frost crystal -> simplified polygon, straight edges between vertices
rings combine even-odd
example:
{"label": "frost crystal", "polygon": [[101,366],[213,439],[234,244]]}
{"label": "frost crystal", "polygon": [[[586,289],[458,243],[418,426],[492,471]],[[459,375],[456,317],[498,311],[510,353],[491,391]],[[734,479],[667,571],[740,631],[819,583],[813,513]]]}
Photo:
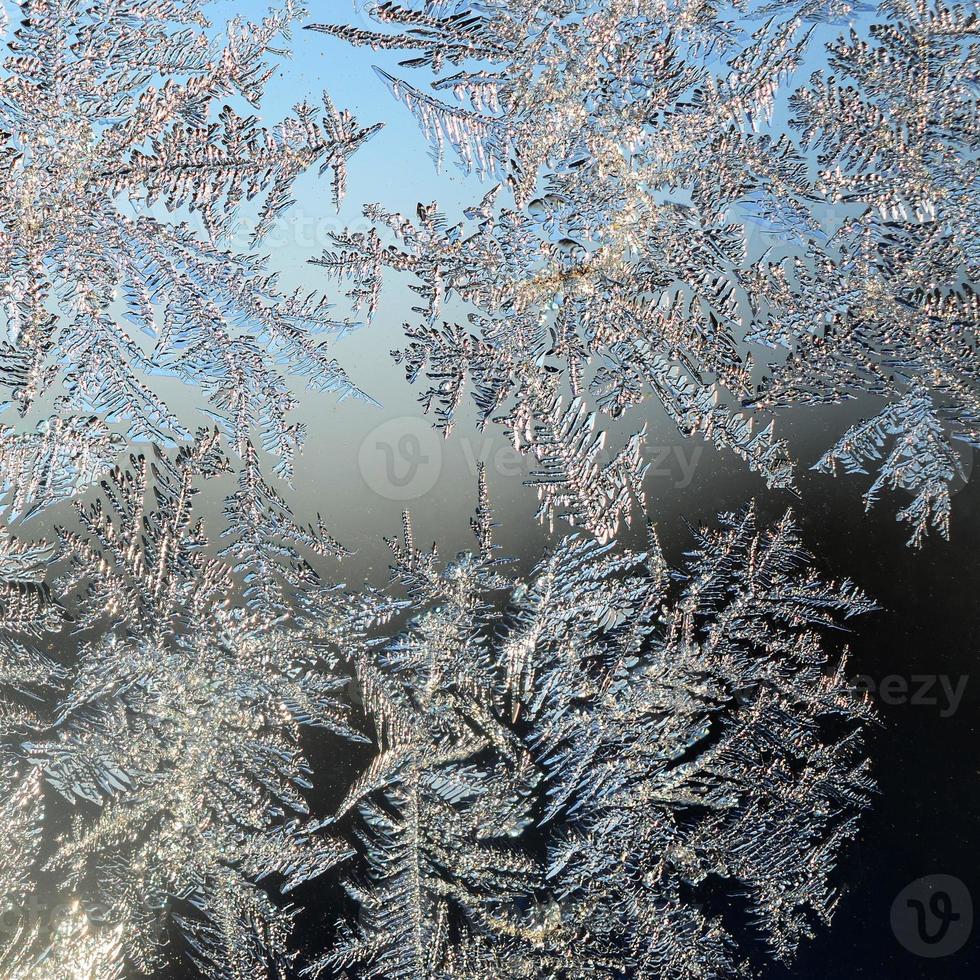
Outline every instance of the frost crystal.
{"label": "frost crystal", "polygon": [[[387,588],[345,589],[327,576],[346,551],[317,517],[299,519],[275,477],[289,478],[304,432],[294,413],[298,378],[314,391],[366,398],[333,357],[333,339],[355,325],[316,292],[284,290],[259,246],[290,208],[301,174],[329,174],[339,208],[351,156],[375,133],[324,97],[267,126],[257,109],[302,7],[290,0],[258,22],[208,23],[206,0],[26,0],[11,7],[0,86],[0,514],[0,752],[0,975],[11,980],[118,980],[184,966],[211,980],[311,977],[703,980],[758,972],[768,958],[786,964],[836,909],[838,868],[873,790],[862,737],[874,714],[847,684],[843,626],[875,606],[852,582],[822,579],[790,514],[763,527],[753,505],[697,532],[684,560],[669,562],[646,518],[650,408],[660,406],[679,431],[737,456],[774,490],[793,489],[794,461],[774,422],[792,409],[858,400],[867,410],[815,462],[822,472],[869,473],[868,506],[887,488],[912,498],[900,511],[918,545],[932,528],[947,535],[960,445],[980,447],[977,365],[978,33],[977,12],[939,0],[438,0],[382,0],[357,25],[309,25],[351,44],[410,53],[380,80],[417,121],[434,150],[491,185],[459,216],[422,203],[408,216],[371,204],[368,227],[341,231],[314,264],[345,283],[354,308],[373,317],[396,281],[416,295],[396,358],[447,435],[473,409],[479,426],[500,425],[528,463],[541,521],[574,525],[527,574],[499,554],[485,478],[480,480],[473,549],[447,562],[417,543],[407,514]],[[359,775],[314,773],[313,733],[333,747],[360,743]],[[318,916],[342,883],[319,944],[296,939],[300,903]],[[181,381],[208,419],[200,430],[169,392]],[[647,528],[646,548],[616,539],[631,520]],[[44,509],[44,542],[23,524]]]}
{"label": "frost crystal", "polygon": [[268,58],[304,9],[290,1],[258,24],[235,18],[220,39],[203,16],[204,0],[122,0],[107,5],[86,0],[30,0],[21,5],[0,80],[0,138],[4,163],[0,186],[0,289],[6,324],[0,343],[0,381],[22,414],[58,410],[65,444],[39,447],[33,473],[22,446],[13,448],[37,506],[83,483],[115,453],[99,425],[121,426],[131,439],[161,442],[191,437],[180,417],[151,384],[151,375],[172,375],[203,392],[209,412],[241,449],[256,428],[266,449],[278,455],[285,474],[303,430],[288,419],[294,400],[284,374],[300,374],[317,390],[360,394],[331,355],[324,335],[350,326],[333,320],[322,296],[282,292],[261,257],[236,250],[231,236],[241,233],[240,206],[250,202],[259,210],[251,235],[253,247],[291,204],[292,184],[313,165],[333,172],[335,201],[344,192],[346,160],[378,127],[362,128],[325,95],[322,108],[298,104],[294,115],[267,130],[251,112],[273,71]]}
{"label": "frost crystal", "polygon": [[345,637],[359,637],[352,656],[379,742],[379,754],[353,787],[338,816],[359,808],[367,874],[348,885],[359,917],[342,927],[338,945],[309,971],[368,977],[616,977],[687,978],[729,975],[747,956],[720,915],[704,911],[734,903],[775,957],[788,962],[815,920],[828,922],[835,906],[834,866],[872,789],[860,742],[867,710],[847,689],[843,658],[826,650],[822,633],[872,605],[852,583],[825,583],[811,570],[791,516],[760,530],[753,509],[723,516],[720,529],[700,531],[682,572],[671,573],[651,531],[649,551],[636,553],[569,536],[525,579],[509,574],[491,546],[491,519],[484,497],[475,525],[481,549],[446,564],[416,546],[407,517],[403,542],[394,542],[394,581],[408,590],[408,601],[371,593],[355,605]]}
{"label": "frost crystal", "polygon": [[[127,470],[115,469],[94,501],[78,505],[77,528],[61,528],[61,558],[67,567],[58,584],[83,639],[66,691],[46,725],[35,725],[18,751],[32,770],[62,797],[49,805],[74,812],[70,831],[44,859],[40,872],[70,896],[80,895],[135,969],[148,974],[163,963],[169,922],[178,927],[201,975],[220,979],[278,975],[292,957],[288,941],[293,913],[266,890],[272,878],[282,894],[317,876],[351,853],[348,844],[321,832],[322,823],[310,817],[303,791],[309,787],[309,768],[299,743],[300,725],[317,726],[353,739],[331,663],[313,641],[301,608],[285,616],[283,603],[243,602],[235,595],[249,595],[249,582],[264,569],[258,548],[236,547],[234,568],[210,554],[192,506],[201,483],[227,470],[216,433],[201,433],[193,444],[170,456],[159,452],[152,461],[134,456]],[[282,519],[271,502],[265,518],[251,511],[267,542],[295,540],[296,526]],[[330,595],[307,573],[307,597]],[[62,956],[76,942],[67,935],[54,940]],[[40,603],[24,599],[25,616]],[[13,805],[24,790],[7,791]]]}
{"label": "frost crystal", "polygon": [[[31,912],[38,888],[32,874],[42,854],[46,816],[40,774],[24,764],[18,744],[24,735],[42,722],[38,708],[66,673],[40,651],[41,642],[56,633],[62,625],[62,612],[44,581],[51,554],[50,547],[17,547],[6,534],[0,545],[0,818],[4,830],[0,844],[0,962],[5,977],[15,980],[64,976],[91,978],[101,975],[114,980],[121,964],[109,950],[103,958],[81,938],[68,949],[44,948],[50,941]],[[93,972],[97,963],[101,972]]]}
{"label": "frost crystal", "polygon": [[[582,0],[388,3],[369,7],[378,29],[320,24],[316,29],[359,45],[414,52],[401,66],[432,73],[428,91],[379,69],[392,94],[414,114],[439,159],[449,147],[463,168],[498,184],[461,222],[452,225],[434,206],[419,206],[417,221],[369,207],[376,231],[343,233],[318,263],[353,282],[352,297],[373,312],[386,272],[408,276],[424,300],[400,355],[413,382],[425,373],[431,385],[420,398],[444,429],[452,427],[469,384],[481,425],[496,419],[510,426],[516,446],[540,456],[534,433],[553,439],[555,398],[585,398],[603,417],[616,419],[653,395],[684,435],[698,435],[738,455],[773,488],[792,487],[793,461],[773,430],[773,408],[874,396],[887,402],[871,438],[879,444],[873,457],[851,445],[861,432],[847,433],[820,466],[855,469],[880,458],[880,441],[896,437],[901,444],[885,461],[868,500],[884,485],[912,492],[915,501],[902,512],[919,543],[930,522],[947,534],[950,438],[980,447],[976,361],[977,84],[975,12],[938,1],[747,3]],[[642,478],[641,455],[632,445],[590,503],[569,503],[559,487],[589,493],[560,467],[534,479],[548,515],[569,507],[572,520],[605,537],[629,508],[627,488]],[[788,352],[763,377],[766,348]],[[828,65],[805,82],[803,70],[818,57]]]}
{"label": "frost crystal", "polygon": [[[835,401],[863,393],[884,396],[889,402],[878,416],[849,430],[818,464],[832,470],[838,463],[851,472],[879,467],[878,475],[865,497],[870,507],[882,486],[912,492],[914,500],[899,515],[913,526],[912,543],[919,544],[931,524],[949,536],[949,485],[961,468],[954,446],[980,447],[980,386],[977,379],[977,348],[980,308],[976,290],[980,260],[975,231],[980,214],[980,178],[977,166],[978,124],[977,47],[980,42],[980,22],[973,7],[891,0],[880,11],[889,18],[872,26],[866,39],[854,33],[830,45],[829,72],[816,72],[791,104],[804,148],[816,150],[820,171],[815,187],[821,197],[842,205],[845,216],[830,243],[838,258],[820,269],[819,292],[837,298],[834,309],[822,304],[820,321],[789,344],[794,354],[775,374],[763,397],[771,404]],[[806,310],[809,296],[792,289],[776,298],[764,333],[767,342],[785,342],[786,303]]]}

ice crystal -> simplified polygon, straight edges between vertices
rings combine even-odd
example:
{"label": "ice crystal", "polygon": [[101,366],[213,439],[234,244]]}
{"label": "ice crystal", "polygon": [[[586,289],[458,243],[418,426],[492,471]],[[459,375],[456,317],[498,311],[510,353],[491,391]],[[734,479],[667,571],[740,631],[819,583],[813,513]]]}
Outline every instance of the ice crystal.
{"label": "ice crystal", "polygon": [[319,577],[310,563],[311,558],[338,558],[348,553],[326,530],[319,518],[315,526],[302,526],[296,520],[288,504],[262,476],[258,454],[252,444],[246,444],[235,492],[226,499],[224,512],[225,524],[220,537],[225,543],[219,553],[242,579],[244,600],[249,610],[272,618],[289,613],[310,599],[315,602],[321,588]]}
{"label": "ice crystal", "polygon": [[17,744],[40,721],[39,708],[63,675],[61,668],[41,651],[41,642],[59,630],[63,622],[62,613],[44,579],[53,552],[46,546],[31,547],[17,546],[5,532],[0,549],[0,818],[4,826],[0,852],[0,921],[4,927],[0,939],[0,964],[5,975],[22,980],[42,972],[33,973],[39,951],[40,930],[28,911],[36,886],[31,872],[42,851],[44,832],[44,810],[40,775],[24,765]]}
{"label": "ice crystal", "polygon": [[828,922],[836,903],[834,866],[872,789],[860,742],[868,711],[849,691],[839,650],[828,649],[822,634],[872,605],[851,582],[824,583],[812,569],[791,516],[759,529],[753,508],[721,517],[721,528],[700,530],[682,572],[671,572],[651,531],[649,551],[636,553],[585,537],[567,536],[527,579],[510,573],[491,545],[492,521],[484,497],[475,525],[481,548],[447,563],[416,546],[407,517],[403,542],[393,542],[395,580],[410,598],[368,593],[355,607],[345,634],[378,738],[378,755],[353,787],[338,816],[359,808],[367,875],[348,884],[358,918],[342,926],[337,946],[309,970],[367,977],[699,977],[729,975],[748,955],[720,915],[704,911],[734,902],[775,957],[788,962],[816,920]]}
{"label": "ice crystal", "polygon": [[21,946],[16,957],[4,961],[6,980],[120,980],[125,976],[120,942],[121,928],[107,929],[94,925],[76,902],[66,909],[53,932],[46,936],[47,945],[28,955]]}
{"label": "ice crystal", "polygon": [[[499,425],[529,462],[541,520],[575,526],[526,574],[498,552],[485,479],[472,525],[477,546],[449,561],[419,545],[406,515],[388,587],[345,590],[324,571],[347,552],[317,518],[299,520],[280,486],[303,439],[293,386],[362,397],[331,353],[334,337],[351,327],[318,292],[285,292],[259,248],[307,171],[329,172],[339,207],[350,157],[374,133],[325,97],[268,126],[257,111],[281,44],[306,11],[291,0],[259,22],[208,23],[206,0],[28,0],[16,6],[0,80],[0,412],[0,715],[0,974],[13,980],[110,980],[184,965],[213,980],[312,977],[690,979],[752,974],[767,957],[786,964],[836,909],[839,864],[873,789],[862,739],[873,712],[848,686],[841,628],[874,605],[851,581],[824,581],[789,514],[763,527],[753,505],[698,530],[684,560],[669,562],[649,524],[646,547],[616,540],[623,524],[646,519],[649,406],[661,406],[680,432],[738,456],[774,490],[793,489],[794,459],[774,428],[776,413],[859,398],[871,407],[815,463],[822,472],[874,473],[865,499],[900,490],[914,545],[949,526],[957,443],[980,447],[976,287],[978,31],[976,11],[937,0],[735,0],[383,0],[357,25],[311,25],[352,44],[411,53],[396,72],[378,73],[434,147],[492,186],[458,217],[424,203],[408,216],[371,204],[368,228],[339,231],[316,265],[345,281],[355,307],[373,317],[391,280],[403,280],[418,298],[395,356],[446,434],[474,408],[479,426]],[[362,744],[366,764],[317,815],[307,731]],[[296,949],[293,895],[320,878],[347,889],[325,948]],[[182,380],[209,421],[198,431],[164,392]],[[45,542],[18,523],[60,503]]]}
{"label": "ice crystal", "polygon": [[[50,411],[53,398],[64,432],[64,445],[39,447],[34,473],[18,447],[38,505],[91,477],[90,469],[114,454],[106,441],[94,446],[100,425],[84,422],[90,413],[134,439],[162,442],[191,437],[174,408],[153,388],[152,375],[172,375],[203,391],[207,408],[240,448],[258,431],[265,448],[277,454],[286,473],[303,428],[289,419],[294,400],[285,375],[300,374],[317,390],[357,395],[357,389],[330,353],[328,335],[349,325],[335,320],[322,296],[282,291],[261,257],[238,250],[230,238],[241,231],[240,205],[251,202],[258,211],[251,235],[253,247],[291,204],[294,180],[312,166],[333,172],[335,201],[343,194],[347,159],[378,127],[362,128],[325,95],[321,109],[303,102],[288,119],[266,129],[253,112],[273,71],[270,58],[303,9],[290,0],[258,24],[235,18],[220,37],[205,20],[206,0],[120,0],[107,5],[86,0],[30,0],[19,6],[0,80],[0,130],[4,163],[0,187],[0,281],[6,325],[0,348],[0,381],[22,413]],[[48,468],[51,455],[66,466]]]}
{"label": "ice crystal", "polygon": [[[237,978],[277,975],[291,959],[289,936],[293,911],[273,898],[268,880],[283,894],[327,870],[350,853],[348,845],[324,833],[303,798],[310,771],[299,743],[300,725],[318,726],[353,739],[331,662],[312,640],[301,608],[287,616],[282,602],[241,601],[251,579],[264,569],[259,549],[236,548],[234,566],[210,554],[193,508],[200,483],[228,469],[217,432],[204,433],[178,453],[133,458],[129,469],[115,469],[94,501],[77,504],[77,527],[60,529],[63,574],[57,582],[82,636],[77,665],[50,721],[23,743],[21,755],[73,812],[71,831],[46,857],[41,870],[67,894],[81,896],[133,967],[148,974],[164,961],[168,928],[175,923],[203,977]],[[295,527],[274,510],[262,521],[253,506],[253,522],[271,543],[280,525],[284,541],[295,539]],[[74,941],[66,935],[55,941],[65,955]],[[318,588],[309,572],[306,591]]]}
{"label": "ice crystal", "polygon": [[31,717],[30,701],[19,701],[19,696],[30,696],[32,692],[54,681],[61,673],[57,665],[42,654],[39,648],[40,641],[61,628],[63,610],[53,598],[45,578],[53,552],[47,545],[27,546],[19,545],[5,533],[0,540],[0,723],[6,729],[21,723]]}
{"label": "ice crystal", "polygon": [[[949,536],[949,485],[961,469],[954,446],[980,447],[980,387],[977,380],[977,343],[980,312],[976,288],[980,258],[974,233],[980,210],[980,182],[976,162],[980,22],[973,7],[905,0],[884,2],[867,38],[853,32],[831,45],[828,71],[817,72],[793,98],[792,107],[804,147],[818,153],[817,192],[849,210],[831,242],[839,257],[820,268],[820,296],[838,298],[832,307],[823,302],[810,332],[786,338],[786,303],[774,302],[766,339],[787,344],[794,354],[776,373],[763,397],[771,404],[827,402],[867,393],[889,399],[879,415],[850,429],[818,465],[863,472],[867,464],[878,466],[878,475],[865,496],[870,507],[882,485],[911,492],[914,500],[899,515],[913,526],[912,543],[920,543],[930,524]],[[806,310],[808,296],[793,289],[781,299]]]}
{"label": "ice crystal", "polygon": [[[976,363],[977,84],[975,11],[933,0],[759,4],[502,0],[404,4],[389,1],[367,7],[378,28],[320,24],[315,28],[358,45],[414,52],[401,66],[431,75],[428,91],[378,69],[394,96],[413,113],[440,160],[448,147],[462,167],[498,185],[454,225],[434,206],[419,206],[417,221],[369,207],[376,231],[339,234],[319,263],[353,282],[351,297],[373,311],[386,274],[407,275],[424,300],[400,355],[413,382],[425,373],[431,385],[420,398],[448,431],[470,384],[481,425],[496,419],[509,425],[519,449],[534,451],[518,434],[550,431],[555,397],[585,398],[605,417],[617,418],[653,395],[684,435],[699,435],[740,456],[774,488],[793,486],[789,448],[774,435],[772,409],[870,396],[888,400],[875,430],[897,436],[923,464],[913,477],[901,451],[886,458],[868,501],[885,485],[913,492],[914,502],[902,512],[919,543],[930,522],[947,533],[949,466],[935,463],[934,421],[949,438],[978,446]],[[604,535],[626,511],[625,487],[640,480],[642,468],[636,460],[607,504],[604,484],[591,505],[571,507],[592,531]],[[822,465],[855,467],[847,433]],[[786,348],[790,356],[761,374],[766,348]],[[802,70],[816,59],[828,65],[804,84]],[[554,514],[561,496],[543,490],[544,511]]]}
{"label": "ice crystal", "polygon": [[54,417],[41,421],[33,432],[19,433],[8,427],[0,427],[0,472],[2,480],[2,499],[9,519],[27,518],[57,501],[69,498],[93,483],[113,465],[123,442],[99,417]]}

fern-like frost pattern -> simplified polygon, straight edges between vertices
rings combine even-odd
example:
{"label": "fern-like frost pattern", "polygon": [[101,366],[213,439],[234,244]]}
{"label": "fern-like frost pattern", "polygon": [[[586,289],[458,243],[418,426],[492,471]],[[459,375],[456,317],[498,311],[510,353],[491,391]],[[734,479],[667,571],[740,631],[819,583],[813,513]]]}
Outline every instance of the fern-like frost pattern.
{"label": "fern-like frost pattern", "polygon": [[[230,233],[241,234],[241,206],[251,203],[259,212],[249,235],[254,248],[291,205],[294,181],[311,168],[332,172],[335,203],[345,191],[347,159],[380,127],[362,127],[325,94],[319,106],[303,102],[281,123],[266,129],[255,114],[282,42],[305,11],[291,0],[257,24],[235,18],[219,36],[204,17],[207,2],[112,2],[28,0],[10,27],[0,85],[0,143],[4,161],[0,192],[0,285],[6,325],[0,344],[0,380],[8,405],[49,431],[39,435],[32,469],[20,436],[4,453],[16,457],[24,479],[18,490],[36,509],[85,485],[116,461],[112,436],[162,444],[189,440],[196,426],[153,386],[156,378],[170,376],[186,383],[240,451],[256,437],[287,476],[304,431],[291,417],[295,402],[288,376],[304,377],[315,390],[362,396],[330,351],[330,337],[352,325],[334,318],[324,296],[283,290],[261,256],[236,250]],[[62,446],[45,445],[56,428],[64,429]]]}
{"label": "fern-like frost pattern", "polygon": [[309,970],[311,976],[416,977],[722,977],[750,968],[750,954],[720,916],[703,910],[734,902],[773,957],[788,962],[817,921],[828,923],[836,905],[835,864],[873,790],[861,738],[871,714],[847,684],[845,656],[825,635],[874,605],[851,583],[826,583],[813,571],[791,515],[761,528],[753,508],[722,516],[720,528],[700,530],[681,570],[670,569],[651,528],[646,552],[633,552],[586,537],[567,536],[528,577],[516,576],[492,545],[492,515],[484,496],[474,525],[480,548],[447,563],[416,545],[410,519],[393,548],[393,579],[407,598],[378,593],[360,599],[345,629],[364,701],[376,732],[379,753],[352,788],[337,817],[357,808],[366,871],[347,885],[358,915],[341,929],[338,946]]}
{"label": "fern-like frost pattern", "polygon": [[[858,411],[806,464],[824,475],[864,476],[867,507],[894,491],[913,546],[951,531],[953,492],[980,437],[977,361],[979,17],[971,6],[939,0],[696,0],[386,0],[362,4],[356,24],[288,0],[260,15],[211,24],[207,0],[28,0],[8,6],[0,101],[0,979],[113,980],[180,970],[212,980],[526,978],[690,980],[759,975],[772,961],[785,965],[835,916],[850,843],[875,790],[865,739],[875,713],[848,683],[847,628],[877,607],[854,582],[821,576],[791,512],[768,522],[754,503],[694,530],[686,554],[668,554],[652,521],[650,432],[661,422],[734,458],[775,498],[802,491],[795,449],[778,425],[850,401]],[[448,560],[416,538],[432,521],[421,505],[392,540],[389,583],[341,584],[346,530],[299,514],[289,482],[303,476],[299,386],[319,413],[326,398],[376,403],[334,356],[339,339],[408,287],[395,358],[447,440],[466,426],[497,427],[524,458],[549,544],[528,568],[501,553],[486,475],[481,471],[471,547]],[[351,45],[380,52],[376,79],[418,124],[438,167],[451,160],[484,186],[456,214],[431,201],[403,214],[377,202],[302,267],[321,288],[286,288],[263,246],[296,203],[300,179],[322,180],[339,212],[352,159],[379,130],[319,93],[268,123],[262,100],[300,25],[304,46]]]}
{"label": "fern-like frost pattern", "polygon": [[411,380],[428,379],[420,401],[445,431],[454,425],[468,388],[480,423],[503,422],[520,450],[554,461],[530,480],[540,489],[545,517],[561,515],[604,536],[634,506],[635,496],[607,492],[610,480],[621,490],[643,478],[642,453],[616,458],[598,481],[552,454],[556,398],[586,399],[606,432],[648,400],[660,405],[682,435],[702,438],[738,456],[772,488],[794,488],[794,455],[774,430],[774,410],[862,399],[881,413],[842,435],[817,469],[878,472],[865,497],[870,507],[884,487],[913,497],[900,513],[918,546],[931,527],[948,537],[952,452],[977,448],[977,165],[977,13],[968,5],[906,0],[870,5],[843,0],[765,4],[490,0],[484,4],[385,2],[365,5],[377,27],[320,24],[315,29],[354,44],[411,53],[400,65],[428,83],[377,70],[394,97],[415,116],[438,162],[448,155],[495,187],[456,222],[421,204],[415,218],[366,209],[377,230],[342,233],[318,263],[353,284],[350,295],[371,314],[386,281],[406,278],[424,299],[398,353]]}

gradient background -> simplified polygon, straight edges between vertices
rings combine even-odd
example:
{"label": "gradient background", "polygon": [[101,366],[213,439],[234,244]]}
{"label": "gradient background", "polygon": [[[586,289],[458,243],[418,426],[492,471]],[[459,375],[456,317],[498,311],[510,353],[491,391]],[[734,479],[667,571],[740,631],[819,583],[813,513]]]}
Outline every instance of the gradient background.
{"label": "gradient background", "polygon": [[[970,675],[962,702],[953,717],[942,718],[937,707],[914,705],[882,706],[883,728],[872,733],[871,749],[881,794],[864,821],[862,836],[841,861],[839,880],[846,889],[832,930],[821,930],[790,970],[774,966],[767,977],[897,980],[980,977],[980,928],[962,951],[931,961],[907,953],[892,932],[888,913],[902,888],[925,874],[954,874],[980,902],[980,754],[977,741],[980,635],[980,533],[978,480],[964,487],[954,498],[952,543],[932,536],[919,553],[905,547],[909,529],[893,520],[903,501],[888,495],[867,515],[860,496],[870,481],[855,476],[832,479],[806,470],[862,411],[862,405],[783,412],[776,427],[798,457],[800,497],[770,490],[734,456],[719,454],[707,443],[683,440],[652,400],[631,416],[622,431],[633,432],[646,418],[653,471],[648,482],[649,512],[675,565],[689,540],[685,521],[699,524],[754,497],[766,521],[793,506],[823,574],[852,578],[883,605],[883,611],[858,621],[849,637],[853,673],[874,676],[925,674]],[[402,510],[412,510],[418,544],[434,541],[445,556],[470,547],[469,519],[475,506],[477,460],[485,460],[491,497],[500,526],[496,541],[528,570],[564,529],[535,524],[536,492],[522,484],[528,463],[515,455],[499,428],[480,433],[464,418],[447,441],[432,432],[389,349],[399,346],[412,295],[400,285],[386,287],[376,320],[337,343],[335,354],[358,386],[378,400],[380,406],[303,392],[300,413],[310,432],[292,489],[282,491],[301,520],[321,514],[330,532],[356,554],[325,573],[355,586],[366,580],[380,586],[387,578],[388,552],[381,536],[398,534]],[[438,175],[412,116],[392,99],[370,66],[396,71],[397,53],[354,49],[324,34],[297,31],[294,56],[274,77],[260,114],[272,122],[304,98],[313,102],[326,87],[337,106],[351,110],[363,126],[383,120],[387,126],[351,158],[348,192],[339,216],[330,205],[328,179],[305,174],[296,185],[297,203],[263,246],[285,284],[321,289],[336,300],[338,316],[346,315],[345,287],[307,263],[329,246],[329,231],[366,225],[360,209],[371,202],[411,215],[417,203],[437,199],[452,224],[487,188],[448,164]],[[297,938],[315,950],[337,916],[335,887],[310,885],[296,899],[307,905]],[[345,785],[367,760],[366,754],[311,737],[314,771]],[[313,1],[311,21],[370,24],[347,0]],[[215,3],[214,24],[234,14],[258,19],[266,10],[263,2]],[[205,508],[212,535],[220,530],[220,498]],[[330,806],[334,790],[325,784],[317,789],[317,808]],[[419,463],[411,480],[409,476],[404,449]],[[193,392],[177,384],[174,394],[193,403]]]}

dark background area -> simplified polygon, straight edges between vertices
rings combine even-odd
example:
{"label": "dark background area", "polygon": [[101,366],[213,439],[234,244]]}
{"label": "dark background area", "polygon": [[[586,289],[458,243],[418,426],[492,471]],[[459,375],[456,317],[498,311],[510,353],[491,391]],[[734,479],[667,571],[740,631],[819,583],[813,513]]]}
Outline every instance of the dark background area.
{"label": "dark background area", "polygon": [[[861,497],[871,478],[844,475],[834,478],[800,469],[799,497],[767,491],[735,461],[707,450],[689,487],[651,498],[651,517],[656,520],[667,554],[675,564],[690,540],[686,524],[709,520],[708,514],[739,508],[751,496],[758,502],[760,525],[776,519],[791,505],[822,576],[835,579],[851,578],[880,604],[881,610],[850,622],[853,632],[840,639],[850,650],[850,674],[868,676],[877,684],[889,676],[905,679],[910,697],[921,685],[913,675],[946,675],[954,687],[967,678],[961,702],[947,718],[946,698],[936,684],[929,692],[939,704],[890,704],[874,693],[882,725],[869,732],[868,748],[880,792],[862,819],[861,834],[840,857],[837,880],[843,894],[833,924],[802,947],[792,966],[772,963],[761,975],[769,980],[863,980],[928,980],[940,977],[961,980],[980,976],[980,932],[977,928],[959,952],[930,960],[907,951],[892,931],[891,908],[899,893],[923,876],[951,875],[961,880],[976,901],[980,896],[980,765],[976,748],[980,701],[980,609],[976,595],[980,574],[980,480],[975,479],[954,494],[951,540],[932,532],[920,550],[908,547],[909,527],[894,520],[906,497],[888,493],[868,512]],[[298,938],[313,948],[327,943],[341,893],[334,887],[308,896]],[[327,748],[315,764],[331,766],[340,780],[354,779],[359,760]],[[549,534],[526,538],[520,565],[529,569]],[[816,444],[833,434],[832,426],[819,431],[811,420],[793,441]],[[415,531],[421,544],[431,528],[432,510],[420,503]],[[509,512],[518,502],[505,494],[495,502]],[[471,505],[472,492],[460,487],[461,510]]]}
{"label": "dark background area", "polygon": [[797,510],[808,543],[832,574],[847,572],[884,607],[858,624],[851,642],[853,672],[879,679],[889,675],[947,674],[951,679],[968,676],[964,695],[954,715],[943,718],[939,706],[878,703],[884,727],[872,733],[871,752],[880,795],[863,821],[861,835],[839,866],[845,891],[831,929],[803,948],[793,967],[772,969],[770,977],[903,980],[940,977],[961,980],[980,976],[980,935],[977,928],[960,952],[933,960],[911,954],[897,941],[890,924],[891,905],[903,888],[925,875],[944,874],[961,879],[976,901],[980,894],[980,760],[976,748],[980,710],[980,609],[976,594],[980,576],[980,483],[975,479],[954,497],[951,541],[933,535],[919,552],[906,547],[904,529],[892,520],[895,501],[887,498],[867,516],[855,491],[860,478],[808,479],[806,506]]}

